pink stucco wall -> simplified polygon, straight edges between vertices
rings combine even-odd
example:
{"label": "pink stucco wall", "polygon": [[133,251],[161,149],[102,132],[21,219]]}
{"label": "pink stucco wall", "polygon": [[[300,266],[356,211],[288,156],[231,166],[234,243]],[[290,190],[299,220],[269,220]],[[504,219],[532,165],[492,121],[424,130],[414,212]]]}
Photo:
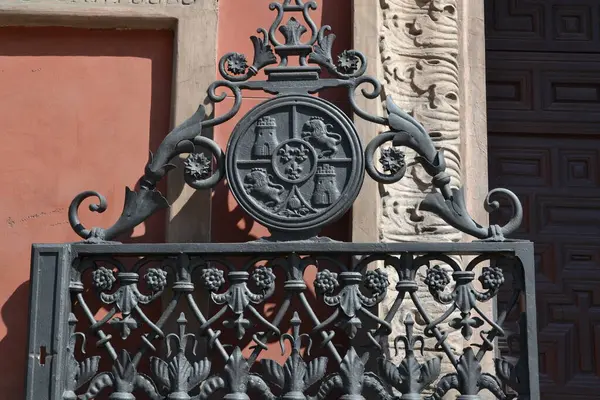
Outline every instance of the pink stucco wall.
{"label": "pink stucco wall", "polygon": [[[62,28],[0,28],[0,333],[0,399],[23,399],[26,353],[30,260],[31,244],[39,242],[55,243],[80,240],[72,232],[67,221],[67,209],[71,200],[78,192],[90,189],[97,190],[107,196],[110,209],[101,215],[92,215],[83,208],[85,225],[108,226],[117,219],[122,208],[125,185],[133,186],[141,175],[150,149],[155,149],[168,131],[171,90],[173,33],[166,31],[127,31],[81,30]],[[165,213],[153,216],[146,224],[135,231],[131,240],[150,242],[164,240]]]}

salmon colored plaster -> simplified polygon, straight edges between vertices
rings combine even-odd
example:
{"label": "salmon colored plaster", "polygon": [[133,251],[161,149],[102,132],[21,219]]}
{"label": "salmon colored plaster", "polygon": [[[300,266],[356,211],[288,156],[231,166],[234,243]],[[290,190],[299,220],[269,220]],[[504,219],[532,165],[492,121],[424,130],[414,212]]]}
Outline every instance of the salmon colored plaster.
{"label": "salmon colored plaster", "polygon": [[[149,149],[155,149],[169,129],[171,96],[173,34],[168,31],[89,30],[65,28],[0,28],[0,305],[0,400],[25,398],[23,392],[26,360],[31,243],[57,243],[81,240],[72,232],[67,220],[67,208],[72,198],[81,191],[92,189],[104,194],[109,201],[109,209],[103,215],[93,215],[84,207],[80,208],[85,226],[109,226],[117,219],[122,209],[125,186],[133,187],[143,172]],[[160,212],[122,241],[156,242],[164,240],[165,214]]]}

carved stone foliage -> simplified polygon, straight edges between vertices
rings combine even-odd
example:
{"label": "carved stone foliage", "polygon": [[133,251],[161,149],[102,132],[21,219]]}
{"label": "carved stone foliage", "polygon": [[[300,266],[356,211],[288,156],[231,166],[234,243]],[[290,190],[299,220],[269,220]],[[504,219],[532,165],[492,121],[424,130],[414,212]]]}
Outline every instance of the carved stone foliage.
{"label": "carved stone foliage", "polygon": [[[456,0],[383,0],[382,5],[383,26],[380,33],[380,45],[386,93],[392,96],[395,102],[425,126],[438,149],[443,149],[452,186],[460,186],[460,160],[459,79],[458,54],[459,42]],[[413,161],[414,153],[407,151],[407,178],[385,188],[381,234],[384,241],[424,240],[427,236],[434,240],[460,240],[461,234],[450,227],[437,217],[419,211],[419,204],[425,194],[432,189],[431,180],[420,166]]]}
{"label": "carved stone foliage", "polygon": [[[523,395],[528,394],[527,357],[515,364],[503,359],[496,359],[497,375],[482,371],[481,359],[494,349],[493,339],[504,336],[503,319],[515,306],[522,293],[520,284],[513,288],[514,301],[496,319],[482,312],[481,304],[492,300],[504,283],[504,273],[513,273],[516,279],[522,279],[522,265],[515,253],[473,253],[474,259],[464,270],[445,253],[422,254],[404,250],[402,245],[373,247],[358,254],[340,248],[337,255],[323,255],[332,243],[282,248],[278,243],[254,243],[240,253],[220,244],[210,245],[203,251],[182,252],[163,249],[148,255],[127,250],[122,254],[112,252],[109,245],[96,245],[92,255],[82,248],[71,266],[69,336],[66,349],[67,369],[62,375],[63,400],[106,398],[133,400],[137,398],[180,400],[245,399],[255,398],[296,400],[337,398],[362,400],[374,396],[383,399],[421,399],[433,384],[431,399],[441,399],[449,390],[457,390],[466,399],[477,400],[484,389],[501,399],[510,399],[506,386]],[[440,318],[429,312],[417,292],[423,286],[446,311]],[[482,273],[475,272],[477,265],[492,260],[512,264],[512,269],[484,268]],[[464,347],[452,349],[448,336],[453,332],[470,341]],[[283,352],[279,360],[264,358],[264,351],[275,345]],[[400,312],[402,303],[410,299],[417,307],[414,315]],[[150,312],[162,293],[167,305],[159,315]],[[394,304],[382,317],[374,313],[378,305],[385,300]],[[137,327],[120,339],[122,322],[127,319]],[[211,305],[209,314],[199,307],[198,300],[210,294]],[[105,314],[97,314],[97,299],[111,307]],[[342,260],[348,256],[357,256],[358,263],[351,269]],[[427,325],[421,335],[414,330],[417,320]],[[480,338],[472,335],[472,326],[484,327]],[[388,355],[386,342],[393,343],[397,356]],[[318,272],[308,281],[306,272],[310,267]],[[450,266],[450,274],[439,268],[440,262]],[[262,307],[269,301],[272,312],[265,313]],[[403,327],[399,333],[392,332],[392,324]],[[459,309],[461,318],[451,318],[455,309]],[[444,372],[442,358],[452,367]],[[527,347],[526,335],[521,335],[521,345]],[[389,270],[371,267],[380,262]],[[284,295],[273,296],[279,286]],[[434,347],[426,346],[429,339],[434,340]],[[317,296],[311,301],[313,287]],[[460,252],[469,253],[467,245]]]}

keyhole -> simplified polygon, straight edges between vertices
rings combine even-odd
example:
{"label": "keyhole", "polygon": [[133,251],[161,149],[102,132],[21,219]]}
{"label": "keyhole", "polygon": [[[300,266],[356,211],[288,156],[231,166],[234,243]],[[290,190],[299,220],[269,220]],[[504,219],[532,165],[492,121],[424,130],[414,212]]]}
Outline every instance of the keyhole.
{"label": "keyhole", "polygon": [[42,346],[40,347],[39,356],[39,361],[40,365],[44,365],[46,364],[46,360],[47,354],[46,346]]}

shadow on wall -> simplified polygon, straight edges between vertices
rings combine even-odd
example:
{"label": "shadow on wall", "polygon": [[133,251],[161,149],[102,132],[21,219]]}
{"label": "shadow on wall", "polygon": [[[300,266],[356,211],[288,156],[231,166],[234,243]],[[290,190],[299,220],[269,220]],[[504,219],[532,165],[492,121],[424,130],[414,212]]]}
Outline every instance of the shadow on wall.
{"label": "shadow on wall", "polygon": [[23,390],[25,382],[26,365],[22,360],[27,360],[27,343],[28,337],[27,328],[28,324],[29,282],[24,282],[10,295],[1,307],[0,314],[7,331],[6,335],[0,340],[0,386],[0,399],[4,400],[24,398]]}
{"label": "shadow on wall", "polygon": [[[0,299],[4,299],[0,327],[0,400],[23,399],[26,367],[30,261],[31,243],[59,243],[79,240],[67,223],[67,208],[75,195],[85,190],[96,190],[108,197],[109,209],[101,215],[90,213],[85,204],[80,208],[84,225],[108,227],[118,219],[122,209],[126,186],[133,187],[144,171],[150,149],[156,149],[169,130],[171,94],[173,33],[168,31],[128,31],[35,27],[0,27],[0,250]],[[156,214],[142,227],[120,239],[126,242],[164,242],[165,212]]]}

